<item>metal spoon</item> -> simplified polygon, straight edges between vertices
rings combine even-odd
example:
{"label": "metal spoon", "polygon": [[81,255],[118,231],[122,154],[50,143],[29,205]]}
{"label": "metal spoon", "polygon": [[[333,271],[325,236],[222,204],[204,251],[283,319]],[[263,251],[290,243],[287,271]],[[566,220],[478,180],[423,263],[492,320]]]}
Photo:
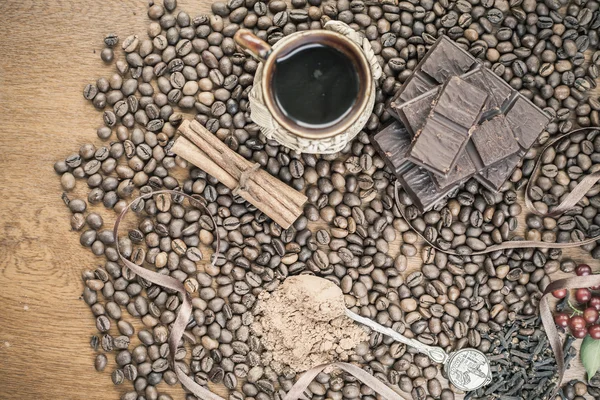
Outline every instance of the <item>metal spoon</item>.
{"label": "metal spoon", "polygon": [[472,391],[484,386],[491,382],[492,376],[489,361],[485,355],[478,350],[471,348],[467,348],[448,354],[440,347],[426,345],[415,339],[406,337],[390,328],[381,325],[374,321],[359,315],[346,308],[345,312],[348,317],[357,322],[367,326],[373,330],[390,337],[399,342],[416,349],[421,353],[425,354],[433,361],[444,365],[444,370],[449,381],[455,386],[461,390],[466,391]]}

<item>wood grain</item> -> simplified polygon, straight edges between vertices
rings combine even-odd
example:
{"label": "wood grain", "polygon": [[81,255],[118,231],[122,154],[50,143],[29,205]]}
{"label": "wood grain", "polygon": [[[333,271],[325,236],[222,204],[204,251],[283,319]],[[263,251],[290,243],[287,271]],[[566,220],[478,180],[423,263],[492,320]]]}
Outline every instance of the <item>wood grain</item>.
{"label": "wood grain", "polygon": [[[0,399],[115,399],[131,386],[113,387],[108,372],[98,374],[93,367],[94,354],[89,345],[90,336],[96,332],[92,314],[80,297],[83,287],[80,277],[83,270],[96,267],[104,262],[79,245],[78,234],[70,231],[69,212],[60,199],[61,191],[59,180],[52,168],[54,162],[78,150],[83,143],[101,144],[94,132],[102,123],[100,114],[81,96],[85,84],[113,73],[113,67],[104,64],[99,57],[105,34],[115,32],[122,38],[134,33],[145,35],[148,21],[145,2],[132,0],[66,1],[2,0],[0,4],[0,38],[0,113],[4,130],[0,136],[0,172],[3,179],[0,192]],[[180,7],[192,15],[209,11],[210,1],[180,1]],[[164,390],[181,399],[183,392],[178,386]],[[75,194],[85,195],[85,183],[78,182]],[[580,261],[589,255],[577,250],[570,253]],[[568,374],[582,378],[580,366]],[[421,260],[411,259],[411,268],[416,268]],[[399,251],[397,242],[392,248],[393,255]],[[112,223],[114,216],[106,219]]]}

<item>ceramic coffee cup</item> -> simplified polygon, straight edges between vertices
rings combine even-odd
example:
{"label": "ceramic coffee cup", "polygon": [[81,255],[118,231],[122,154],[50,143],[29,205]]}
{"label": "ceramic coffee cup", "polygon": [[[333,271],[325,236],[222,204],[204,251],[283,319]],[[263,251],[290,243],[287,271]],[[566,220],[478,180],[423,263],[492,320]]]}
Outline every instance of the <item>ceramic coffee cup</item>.
{"label": "ceramic coffee cup", "polygon": [[[242,29],[233,36],[237,44],[261,62],[254,83],[254,96],[250,96],[251,116],[268,138],[272,138],[287,146],[299,151],[315,153],[331,153],[339,150],[364,127],[373,109],[375,88],[373,66],[373,61],[366,56],[363,39],[370,50],[368,42],[345,24],[335,21],[334,30],[317,30],[297,32],[284,38],[272,47],[248,30]],[[339,87],[327,94],[331,101],[322,102],[312,101],[311,94],[319,95],[318,91],[306,93],[303,88],[301,93],[302,107],[314,107],[314,103],[327,106],[331,104],[340,105],[332,114],[333,118],[318,121],[310,120],[311,114],[305,119],[303,111],[295,115],[286,108],[285,97],[294,103],[294,91],[286,91],[283,96],[277,86],[277,77],[285,67],[292,72],[302,71],[303,66],[294,64],[308,62],[304,54],[310,55],[313,48],[322,48],[323,60],[330,62],[322,68],[325,74],[332,70],[340,75],[352,75],[352,83],[356,85],[355,90],[345,90]],[[337,55],[332,58],[327,58],[332,48]],[[315,76],[321,73],[320,69],[315,71]],[[378,64],[377,71],[380,76],[380,69]],[[309,89],[312,83],[306,82]],[[329,80],[336,80],[325,76]]]}

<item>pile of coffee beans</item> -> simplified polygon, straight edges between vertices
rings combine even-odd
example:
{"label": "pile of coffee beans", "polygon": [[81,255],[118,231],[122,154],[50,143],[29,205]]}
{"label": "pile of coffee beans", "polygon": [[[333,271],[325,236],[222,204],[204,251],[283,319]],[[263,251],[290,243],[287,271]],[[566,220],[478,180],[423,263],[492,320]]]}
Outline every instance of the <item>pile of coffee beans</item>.
{"label": "pile of coffee beans", "polygon": [[483,188],[474,180],[469,180],[458,193],[445,204],[423,214],[414,206],[406,193],[402,191],[399,196],[400,203],[406,206],[404,214],[414,229],[422,235],[425,239],[439,248],[446,251],[450,250],[462,255],[468,255],[474,252],[486,250],[488,246],[499,244],[512,238],[518,226],[518,217],[523,209],[517,201],[517,193],[513,190],[496,193],[491,192]]}
{"label": "pile of coffee beans", "polygon": [[[433,210],[421,215],[402,192],[399,198],[410,226],[394,205],[393,177],[370,143],[369,136],[392,120],[386,110],[390,99],[441,33],[449,36],[553,117],[539,144],[579,126],[599,125],[600,101],[588,91],[596,86],[600,51],[586,61],[583,53],[598,46],[599,2],[588,0],[438,0],[291,0],[291,6],[284,1],[233,0],[213,2],[211,15],[190,15],[178,8],[175,0],[150,5],[148,31],[121,38],[112,32],[105,37],[100,59],[115,66],[115,74],[86,85],[82,94],[102,113],[103,125],[97,129],[99,144],[87,144],[54,165],[65,193],[62,197],[72,213],[71,226],[103,265],[83,272],[85,302],[91,306],[99,333],[91,338],[91,346],[99,351],[95,365],[100,372],[109,366],[115,386],[131,380],[134,389],[123,392],[123,400],[168,400],[171,396],[159,392],[160,383],[177,384],[177,377],[168,362],[167,336],[182,299],[172,292],[147,282],[119,264],[115,242],[130,260],[181,280],[193,297],[193,316],[176,356],[179,366],[200,384],[219,383],[229,390],[229,399],[281,399],[298,376],[289,369],[278,375],[261,361],[262,350],[253,308],[258,293],[273,290],[289,275],[311,273],[330,279],[342,288],[348,308],[398,331],[450,351],[470,346],[491,354],[498,348],[494,339],[524,317],[536,315],[539,298],[554,271],[572,271],[576,265],[557,250],[507,250],[476,257],[470,254],[515,237],[522,208],[516,200],[532,173],[538,150],[532,148],[500,193],[490,193],[473,180]],[[363,132],[339,154],[319,156],[296,153],[264,137],[249,116],[248,96],[259,63],[239,50],[231,37],[243,26],[271,44],[294,32],[319,28],[330,19],[340,20],[365,34],[385,72],[377,90],[375,108]],[[217,180],[171,153],[170,146],[185,113],[194,117],[232,149],[308,196],[304,213],[289,230],[280,227]],[[368,343],[360,345],[352,361],[413,399],[454,399],[457,389],[448,385],[428,358],[373,332]],[[532,190],[536,207],[542,212],[557,204],[584,174],[595,170],[596,134],[574,135],[543,155],[543,170]],[[527,239],[576,241],[596,233],[597,193],[591,191],[573,211],[557,219],[527,216]],[[155,196],[133,206],[140,220],[123,237],[115,238],[111,229],[114,218],[101,207],[119,212],[135,197],[165,188],[203,196],[217,226],[205,215],[182,205],[179,196]],[[320,373],[309,388],[312,399],[375,399],[374,391],[346,373]],[[215,267],[208,263],[218,233],[224,243]],[[451,256],[425,245],[411,226],[439,248],[458,252]],[[567,399],[583,392],[577,383],[564,388]],[[422,268],[407,272],[408,260],[421,256]],[[87,199],[70,194],[82,184],[87,187]],[[596,258],[600,253],[593,244],[587,247]],[[400,243],[400,254],[394,254],[392,243]],[[536,318],[527,329],[540,329]]]}

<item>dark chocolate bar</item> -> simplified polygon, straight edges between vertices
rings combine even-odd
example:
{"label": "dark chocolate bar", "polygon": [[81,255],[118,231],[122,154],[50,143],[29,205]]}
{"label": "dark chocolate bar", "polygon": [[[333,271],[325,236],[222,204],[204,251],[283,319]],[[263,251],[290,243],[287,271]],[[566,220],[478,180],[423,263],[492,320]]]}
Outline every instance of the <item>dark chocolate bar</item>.
{"label": "dark chocolate bar", "polygon": [[[404,83],[391,102],[389,112],[405,124],[393,124],[372,138],[372,142],[414,202],[423,211],[432,207],[469,178],[473,177],[489,190],[497,192],[511,175],[525,153],[537,139],[550,119],[545,113],[494,73],[477,62],[474,57],[446,36],[441,36],[417,66],[413,74]],[[456,76],[487,95],[483,105],[477,111],[477,120],[468,127],[469,122],[475,113],[470,94],[468,90],[446,92],[443,85]],[[467,126],[470,131],[470,136],[462,150],[458,132],[464,132]],[[456,94],[452,100],[441,98]],[[432,173],[421,166],[425,166],[437,173]],[[466,102],[462,107],[455,104]],[[411,160],[421,165],[415,165]]]}
{"label": "dark chocolate bar", "polygon": [[[462,79],[481,89],[491,89],[482,112],[482,118],[492,118],[506,111],[506,121],[509,130],[515,133],[511,138],[497,142],[510,145],[502,147],[495,153],[497,161],[488,159],[484,160],[478,154],[478,149],[471,143],[467,144],[465,151],[473,158],[477,170],[483,170],[518,150],[514,147],[515,139],[522,149],[527,150],[535,141],[543,129],[540,125],[545,125],[549,120],[546,114],[515,91],[502,78],[485,68],[479,67],[461,76]],[[399,114],[409,118],[404,118],[410,125],[409,131],[419,131],[425,122],[421,115],[431,112],[431,98],[435,98],[438,88],[434,89],[407,102],[398,108]],[[440,189],[452,183],[450,180],[452,176],[456,176],[457,182],[469,176],[466,172],[472,169],[463,161],[460,170],[466,173],[462,174],[449,174],[445,179],[432,177]],[[475,178],[487,188],[493,191],[497,191],[503,182],[498,185],[491,183],[502,179],[498,175],[495,180],[488,179],[477,174]],[[540,120],[527,126],[521,125],[519,116],[527,109],[531,112],[530,116]],[[506,172],[506,168],[493,168],[494,174],[499,175],[504,170],[506,180],[513,171]],[[473,131],[471,142],[475,140],[477,133]],[[529,129],[529,126],[537,127],[537,129]],[[519,140],[517,133],[521,135],[521,140]],[[510,129],[512,124],[515,129]],[[502,137],[507,138],[503,133]]]}
{"label": "dark chocolate bar", "polygon": [[[499,147],[494,157],[487,158],[479,155],[477,147],[472,143],[477,133],[473,132],[471,140],[464,151],[470,155],[477,171],[482,171],[492,166],[496,162],[513,154],[515,149],[514,144],[515,139],[522,150],[528,150],[537,138],[550,119],[545,113],[511,87],[501,78],[488,69],[480,66],[462,75],[461,78],[479,89],[487,91],[488,97],[482,111],[482,120],[491,119],[504,113],[506,123],[512,134],[513,141],[504,132],[497,142],[508,145]],[[423,128],[425,121],[422,115],[431,112],[431,99],[435,97],[439,87],[439,86],[397,107],[398,114],[408,126],[409,132],[416,132]],[[500,188],[503,182],[497,184],[502,178],[507,179],[512,173],[513,168],[509,171],[505,168],[491,168],[497,179],[489,179],[478,173],[474,177],[489,190],[496,191]],[[444,184],[449,185],[451,176],[456,176],[457,180],[464,180],[463,175],[469,174],[450,174],[445,178],[433,179],[440,189]],[[457,162],[457,168],[462,171],[468,171],[472,169],[463,161],[460,169]],[[530,121],[526,125],[522,121]]]}
{"label": "dark chocolate bar", "polygon": [[470,129],[479,120],[480,112],[488,96],[489,95],[456,76],[451,78],[445,83],[425,124],[414,139],[408,159],[438,175],[446,176],[454,166],[460,155],[463,151],[471,135]]}

